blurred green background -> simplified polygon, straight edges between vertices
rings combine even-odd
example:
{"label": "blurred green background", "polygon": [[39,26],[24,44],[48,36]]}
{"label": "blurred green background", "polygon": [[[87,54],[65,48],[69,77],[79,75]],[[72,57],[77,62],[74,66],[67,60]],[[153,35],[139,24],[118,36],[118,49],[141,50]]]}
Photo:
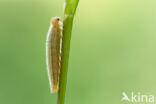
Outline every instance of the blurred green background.
{"label": "blurred green background", "polygon": [[[66,104],[129,104],[126,102],[121,102],[122,92],[131,93],[132,91],[137,94],[139,92],[142,94],[152,94],[156,96],[156,11],[156,0],[80,0],[74,21],[71,44],[67,87],[66,100]],[[57,94],[50,94],[49,83],[46,67],[45,56],[45,43],[47,32],[49,28],[51,16],[63,16],[63,4],[64,0],[0,0],[0,104],[56,104]]]}

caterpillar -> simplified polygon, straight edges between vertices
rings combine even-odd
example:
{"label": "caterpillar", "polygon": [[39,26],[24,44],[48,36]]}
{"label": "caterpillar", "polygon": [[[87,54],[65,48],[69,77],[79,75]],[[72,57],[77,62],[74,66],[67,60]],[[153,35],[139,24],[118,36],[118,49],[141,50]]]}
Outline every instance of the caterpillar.
{"label": "caterpillar", "polygon": [[46,60],[48,73],[50,84],[51,93],[56,92],[59,90],[59,78],[60,74],[61,62],[61,55],[62,39],[63,35],[62,34],[62,22],[61,22],[59,17],[53,17],[51,21],[49,31],[47,35],[46,44]]}

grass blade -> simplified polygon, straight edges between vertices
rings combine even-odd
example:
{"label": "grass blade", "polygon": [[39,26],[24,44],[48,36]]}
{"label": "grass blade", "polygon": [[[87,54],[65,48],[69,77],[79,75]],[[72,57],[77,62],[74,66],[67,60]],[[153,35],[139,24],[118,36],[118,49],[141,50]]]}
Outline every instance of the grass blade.
{"label": "grass blade", "polygon": [[79,0],[66,0],[65,3],[64,13],[63,24],[63,33],[62,48],[62,64],[60,76],[59,89],[58,96],[58,100],[57,104],[64,104],[65,100],[66,86],[67,80],[68,64],[69,57],[70,45],[71,36],[72,28],[73,21],[75,13]]}

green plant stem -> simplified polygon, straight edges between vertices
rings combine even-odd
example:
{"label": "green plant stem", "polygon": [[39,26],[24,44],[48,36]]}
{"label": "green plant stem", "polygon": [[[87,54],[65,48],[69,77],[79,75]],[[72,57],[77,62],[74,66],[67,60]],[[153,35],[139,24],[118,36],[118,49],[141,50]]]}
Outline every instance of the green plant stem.
{"label": "green plant stem", "polygon": [[74,16],[78,3],[79,0],[66,0],[65,4],[66,3],[64,10],[63,28],[63,33],[62,48],[62,61],[61,66],[62,64],[60,75],[59,87],[58,96],[58,100],[57,104],[64,104],[65,100],[66,86],[67,80],[68,64],[69,57],[70,45],[71,36],[72,28],[73,20]]}
{"label": "green plant stem", "polygon": [[63,38],[64,38],[62,44],[63,42],[62,51],[63,51],[62,56],[62,65],[60,77],[59,87],[58,98],[58,104],[64,104],[65,97],[66,87],[67,78],[68,64],[69,56],[70,42],[71,36],[72,22],[73,18],[69,18],[72,19],[69,24],[68,20],[64,20],[64,29],[63,33],[65,34],[69,34],[68,35],[64,35]]}

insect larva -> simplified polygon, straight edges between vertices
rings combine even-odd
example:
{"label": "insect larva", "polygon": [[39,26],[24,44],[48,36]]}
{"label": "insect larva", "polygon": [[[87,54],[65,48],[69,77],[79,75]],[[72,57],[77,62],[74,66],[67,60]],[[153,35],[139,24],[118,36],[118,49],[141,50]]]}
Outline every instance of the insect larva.
{"label": "insect larva", "polygon": [[59,77],[60,73],[61,61],[61,48],[62,44],[61,46],[62,30],[62,24],[59,18],[60,17],[56,17],[52,18],[52,19],[51,23],[47,37],[46,44],[46,50],[47,66],[49,76],[50,84],[51,91],[52,93],[58,91],[59,87]]}

